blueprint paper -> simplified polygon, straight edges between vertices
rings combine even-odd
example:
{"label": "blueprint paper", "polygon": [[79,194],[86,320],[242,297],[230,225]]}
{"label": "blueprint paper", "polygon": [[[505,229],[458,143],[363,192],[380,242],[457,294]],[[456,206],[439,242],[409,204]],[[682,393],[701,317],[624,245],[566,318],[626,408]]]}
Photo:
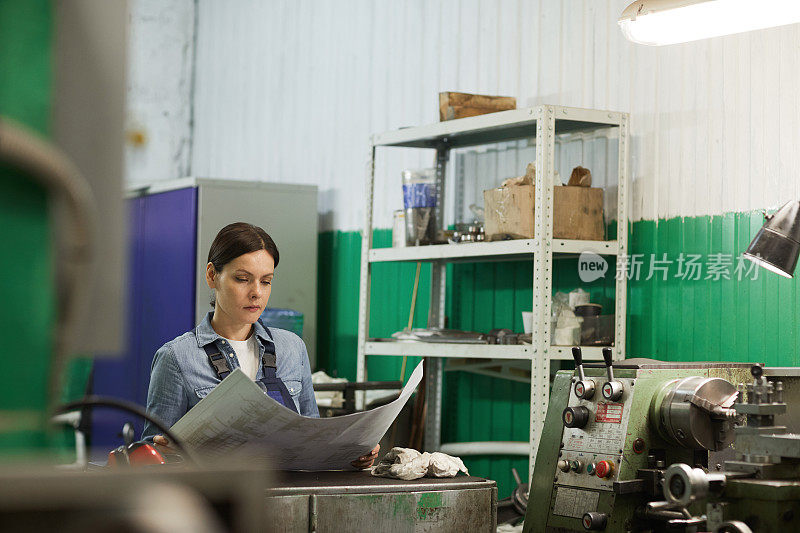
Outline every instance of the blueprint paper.
{"label": "blueprint paper", "polygon": [[371,451],[389,428],[422,379],[423,371],[421,362],[413,372],[398,398],[386,405],[368,411],[331,418],[315,418],[302,416],[285,407],[268,396],[248,377],[239,369],[235,370],[170,429],[200,461],[242,456],[268,459],[277,470],[352,470],[351,462]]}

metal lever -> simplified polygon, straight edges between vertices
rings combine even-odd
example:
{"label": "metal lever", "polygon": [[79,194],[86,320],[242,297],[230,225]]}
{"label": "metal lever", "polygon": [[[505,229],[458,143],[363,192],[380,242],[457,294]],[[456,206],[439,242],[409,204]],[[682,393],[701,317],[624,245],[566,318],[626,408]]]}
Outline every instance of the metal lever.
{"label": "metal lever", "polygon": [[613,369],[612,362],[612,350],[608,347],[602,348],[602,353],[603,357],[607,370],[608,381],[614,381]]}
{"label": "metal lever", "polygon": [[584,371],[582,363],[582,352],[580,346],[572,347],[572,352],[578,374],[579,380],[583,381],[585,378]]}
{"label": "metal lever", "polygon": [[578,375],[578,380],[574,386],[574,391],[577,398],[588,400],[593,397],[595,389],[595,384],[593,380],[587,380],[585,377],[582,361],[582,352],[579,346],[572,347],[572,352]]}
{"label": "metal lever", "polygon": [[135,433],[133,425],[129,422],[126,422],[123,427],[121,435],[124,441],[124,445],[122,449],[123,456],[125,460],[125,464],[130,464],[129,448],[132,444],[134,440]]}
{"label": "metal lever", "polygon": [[607,371],[608,381],[603,385],[602,390],[603,397],[611,401],[615,401],[621,398],[624,389],[623,384],[614,378],[612,360],[612,350],[608,347],[604,347],[602,350],[603,357]]}

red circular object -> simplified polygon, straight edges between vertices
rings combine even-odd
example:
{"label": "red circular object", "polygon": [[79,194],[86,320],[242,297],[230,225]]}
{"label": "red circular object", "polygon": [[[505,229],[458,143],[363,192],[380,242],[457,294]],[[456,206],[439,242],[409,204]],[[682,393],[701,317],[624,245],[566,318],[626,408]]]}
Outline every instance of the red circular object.
{"label": "red circular object", "polygon": [[637,438],[633,443],[633,451],[638,454],[640,454],[644,451],[645,447],[645,443],[644,439],[640,438]]}
{"label": "red circular object", "polygon": [[584,387],[583,383],[579,382],[578,382],[575,387],[575,391],[577,396],[581,397],[584,393]]}
{"label": "red circular object", "polygon": [[569,411],[565,413],[564,418],[564,419],[567,424],[571,424],[573,419],[573,414]]}
{"label": "red circular object", "polygon": [[167,464],[161,453],[157,451],[153,444],[141,442],[138,443],[134,443],[129,449],[129,456],[131,465],[138,466],[160,464]]}
{"label": "red circular object", "polygon": [[613,472],[613,463],[604,460],[597,463],[595,468],[596,474],[599,478],[603,478],[610,477]]}

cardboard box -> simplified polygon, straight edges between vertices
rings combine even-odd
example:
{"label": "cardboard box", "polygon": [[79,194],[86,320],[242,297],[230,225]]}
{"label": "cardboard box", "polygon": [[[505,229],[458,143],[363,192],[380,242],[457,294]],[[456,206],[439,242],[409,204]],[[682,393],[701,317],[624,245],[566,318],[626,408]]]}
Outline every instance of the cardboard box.
{"label": "cardboard box", "polygon": [[440,121],[450,120],[474,116],[507,110],[516,109],[516,99],[512,97],[492,96],[453,92],[439,92],[440,116]]}
{"label": "cardboard box", "polygon": [[[591,240],[604,240],[603,189],[572,186],[555,186],[553,190],[554,217],[553,222],[553,237],[560,239]],[[486,240],[500,240],[509,237],[519,239],[534,238],[534,187],[530,185],[523,185],[497,188],[484,191],[485,223]]]}

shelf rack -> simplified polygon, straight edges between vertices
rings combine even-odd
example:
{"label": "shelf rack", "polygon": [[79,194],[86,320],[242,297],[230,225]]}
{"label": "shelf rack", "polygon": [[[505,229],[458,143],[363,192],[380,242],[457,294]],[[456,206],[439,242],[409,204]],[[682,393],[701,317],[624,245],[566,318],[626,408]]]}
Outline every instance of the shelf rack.
{"label": "shelf rack", "polygon": [[[428,375],[426,381],[428,405],[425,433],[425,450],[434,451],[441,447],[441,389],[445,358],[459,359],[463,363],[472,360],[481,365],[521,363],[530,362],[530,446],[529,467],[532,471],[548,404],[550,364],[553,360],[571,359],[570,347],[550,345],[550,326],[553,262],[554,258],[588,252],[615,257],[617,272],[626,253],[628,228],[627,202],[628,174],[627,168],[629,115],[625,113],[549,105],[500,112],[376,134],[371,137],[371,163],[367,179],[367,201],[362,246],[359,305],[357,380],[366,380],[366,355],[421,356],[428,358]],[[536,141],[536,162],[534,228],[535,234],[544,238],[491,242],[438,245],[400,248],[372,248],[375,166],[376,149],[380,147],[407,147],[436,149],[437,204],[436,220],[442,222],[446,166],[451,149],[522,139],[533,137]],[[445,327],[446,263],[496,261],[529,260],[533,262],[532,345],[495,345],[432,343],[380,342],[368,339],[370,286],[372,265],[381,262],[428,262],[432,264],[431,291],[428,327]],[[553,195],[556,134],[588,132],[606,128],[618,128],[617,240],[589,241],[553,239]],[[626,280],[623,275],[615,280],[615,359],[624,358],[626,331],[625,317],[627,296]],[[585,360],[602,360],[601,347],[583,347]]]}

